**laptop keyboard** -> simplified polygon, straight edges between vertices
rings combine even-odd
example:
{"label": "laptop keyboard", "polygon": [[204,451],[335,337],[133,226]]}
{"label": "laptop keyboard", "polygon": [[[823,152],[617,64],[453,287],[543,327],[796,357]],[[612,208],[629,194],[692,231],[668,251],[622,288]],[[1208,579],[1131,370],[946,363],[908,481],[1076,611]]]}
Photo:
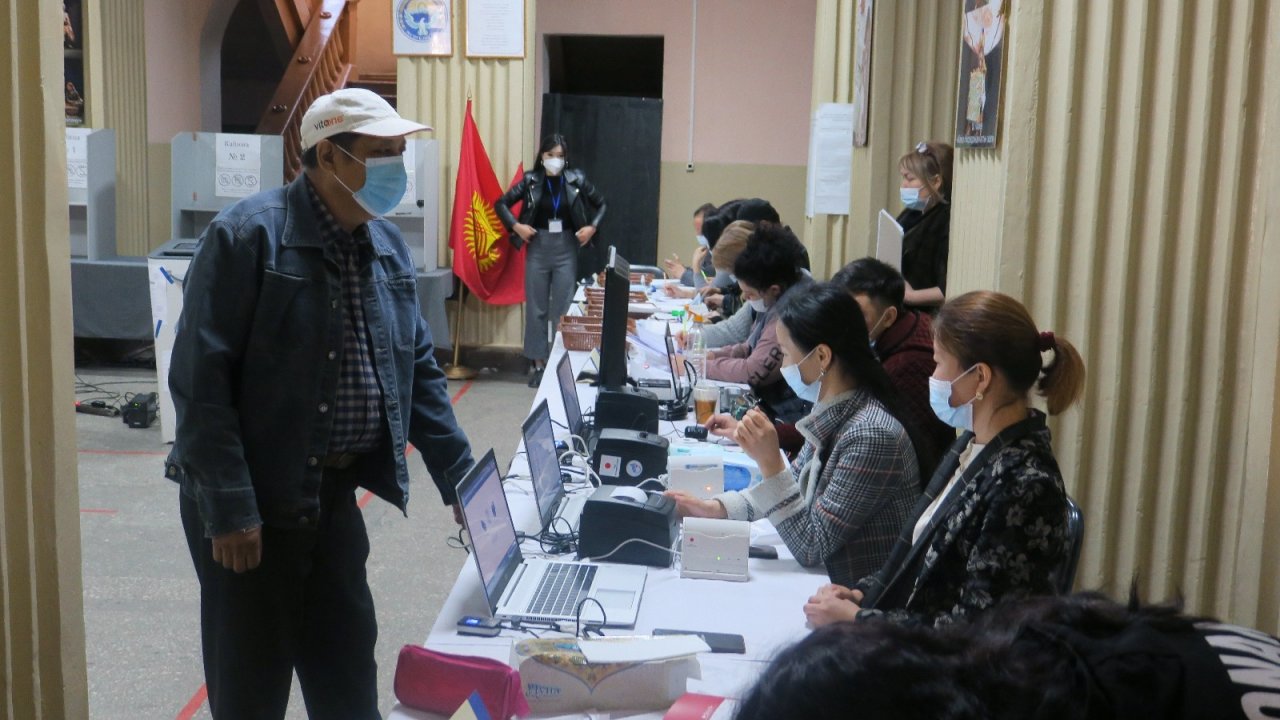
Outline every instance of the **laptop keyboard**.
{"label": "laptop keyboard", "polygon": [[573,563],[555,563],[549,565],[528,607],[527,613],[531,615],[543,615],[565,617],[571,617],[575,614],[578,603],[585,597],[596,572],[596,566]]}

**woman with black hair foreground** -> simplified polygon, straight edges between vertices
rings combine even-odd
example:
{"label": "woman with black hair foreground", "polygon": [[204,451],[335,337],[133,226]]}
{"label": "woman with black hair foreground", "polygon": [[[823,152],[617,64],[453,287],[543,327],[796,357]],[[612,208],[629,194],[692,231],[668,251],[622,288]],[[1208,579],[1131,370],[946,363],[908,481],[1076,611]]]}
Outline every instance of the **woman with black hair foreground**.
{"label": "woman with black hair foreground", "polygon": [[884,567],[851,588],[830,585],[820,590],[803,609],[812,625],[885,614],[898,621],[942,624],[978,614],[1005,599],[1055,593],[1065,571],[1068,548],[1066,491],[1052,449],[1045,413],[1031,407],[1029,395],[1034,386],[1045,398],[1050,416],[1069,408],[1083,391],[1084,363],[1069,341],[1038,329],[1021,302],[1001,293],[981,291],[964,294],[944,305],[934,325],[935,372],[929,380],[931,408],[943,422],[963,431],[941,462]]}
{"label": "woman with black hair foreground", "polygon": [[759,466],[765,480],[742,492],[726,492],[706,501],[674,491],[678,515],[749,520],[768,517],[797,561],[806,566],[824,564],[834,583],[850,583],[882,566],[919,493],[917,455],[911,439],[898,418],[896,392],[870,348],[863,319],[853,298],[841,287],[826,282],[786,298],[778,310],[777,336],[782,358],[781,374],[798,397],[814,404],[812,411],[795,426],[806,442],[789,469],[782,460],[776,426],[761,412],[754,408],[735,426],[734,439]]}
{"label": "woman with black hair foreground", "polygon": [[960,623],[939,629],[882,622],[837,623],[820,629],[781,653],[740,704],[736,720],[772,720],[779,718],[886,720],[1125,720],[1150,717],[1165,720],[1230,720],[1280,717],[1280,641],[1256,630],[1189,618],[1168,607],[1140,608],[1133,598],[1127,608],[1096,594],[1026,600],[1000,605],[973,623]]}

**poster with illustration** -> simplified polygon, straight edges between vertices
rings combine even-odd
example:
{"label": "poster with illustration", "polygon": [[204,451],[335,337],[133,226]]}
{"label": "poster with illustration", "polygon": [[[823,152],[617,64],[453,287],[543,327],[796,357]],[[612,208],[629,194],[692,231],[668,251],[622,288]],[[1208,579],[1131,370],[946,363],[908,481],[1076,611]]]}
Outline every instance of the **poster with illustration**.
{"label": "poster with illustration", "polygon": [[64,80],[65,122],[67,126],[82,126],[85,122],[85,94],[83,45],[84,33],[82,0],[63,0],[62,5],[62,37],[64,61]]}
{"label": "poster with illustration", "polygon": [[854,146],[862,147],[867,144],[868,106],[869,95],[872,33],[872,0],[858,0],[855,10],[854,53],[854,83],[852,103],[854,108]]}
{"label": "poster with illustration", "polygon": [[964,4],[961,32],[962,36],[955,143],[956,147],[987,148],[996,146],[999,115],[1002,69],[1010,0],[963,0]]}

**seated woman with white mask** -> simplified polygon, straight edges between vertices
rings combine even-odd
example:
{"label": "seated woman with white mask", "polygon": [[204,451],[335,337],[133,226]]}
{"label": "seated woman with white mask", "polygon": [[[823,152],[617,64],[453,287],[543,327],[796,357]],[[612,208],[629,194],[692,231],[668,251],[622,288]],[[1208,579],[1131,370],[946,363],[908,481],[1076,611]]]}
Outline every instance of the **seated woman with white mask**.
{"label": "seated woman with white mask", "polygon": [[1066,492],[1052,449],[1045,413],[1031,407],[1029,397],[1034,386],[1045,399],[1050,416],[1063,412],[1081,396],[1085,375],[1084,363],[1070,342],[1049,332],[1040,332],[1021,302],[999,292],[970,292],[946,303],[934,323],[934,355],[937,367],[930,381],[930,405],[941,420],[963,431],[940,463],[885,566],[848,588],[837,584],[821,589],[803,609],[813,626],[880,615],[894,621],[938,626],[971,619],[1006,599],[1056,593],[1068,548]]}
{"label": "seated woman with white mask", "polygon": [[708,501],[672,491],[679,515],[750,520],[768,517],[797,561],[806,566],[824,564],[833,583],[851,582],[881,567],[920,493],[915,446],[894,410],[898,402],[890,381],[870,348],[865,323],[854,299],[842,288],[825,282],[788,297],[778,308],[777,335],[783,358],[782,376],[798,397],[815,404],[811,412],[796,424],[806,443],[789,468],[781,455],[775,425],[761,412],[752,409],[736,427],[735,440],[759,466],[765,480],[744,491],[723,493]]}

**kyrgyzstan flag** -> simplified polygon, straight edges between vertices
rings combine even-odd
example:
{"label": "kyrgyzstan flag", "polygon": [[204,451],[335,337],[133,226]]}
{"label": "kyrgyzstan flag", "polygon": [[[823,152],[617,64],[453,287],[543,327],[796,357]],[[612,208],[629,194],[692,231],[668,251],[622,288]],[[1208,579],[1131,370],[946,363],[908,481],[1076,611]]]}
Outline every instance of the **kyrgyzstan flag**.
{"label": "kyrgyzstan flag", "polygon": [[473,120],[470,100],[467,101],[450,232],[450,246],[453,252],[453,271],[475,295],[489,304],[507,305],[524,302],[524,257],[514,249],[494,209],[494,203],[503,193]]}

